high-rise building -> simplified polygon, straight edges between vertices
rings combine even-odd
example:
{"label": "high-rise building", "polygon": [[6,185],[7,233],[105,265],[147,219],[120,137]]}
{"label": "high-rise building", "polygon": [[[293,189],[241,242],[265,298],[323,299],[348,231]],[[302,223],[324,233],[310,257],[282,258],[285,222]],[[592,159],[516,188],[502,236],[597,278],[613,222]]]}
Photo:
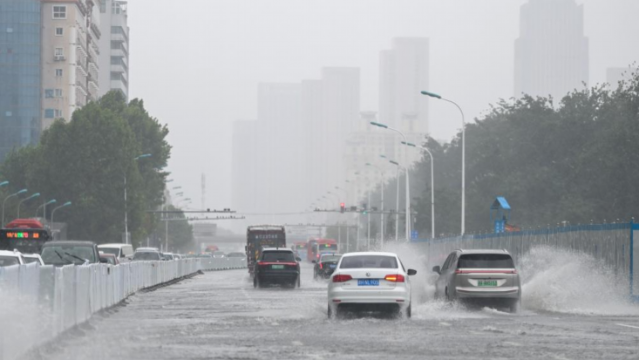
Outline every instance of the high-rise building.
{"label": "high-rise building", "polygon": [[99,27],[99,9],[92,0],[42,0],[42,58],[41,62],[42,74],[42,129],[47,129],[55,119],[62,118],[68,121],[75,110],[98,98],[99,84],[99,41],[101,34]]}
{"label": "high-rise building", "polygon": [[42,131],[50,126],[54,119],[61,118],[68,120],[76,109],[97,98],[99,85],[98,78],[99,67],[98,62],[100,32],[99,28],[99,11],[93,0],[0,0],[0,77],[0,161],[14,148],[37,143]]}
{"label": "high-rise building", "polygon": [[129,91],[129,35],[130,31],[128,25],[127,2],[118,0],[99,0],[100,14],[100,30],[102,34],[100,41],[100,87],[99,96],[102,96],[111,90],[118,90],[122,92],[126,99],[128,99]]}
{"label": "high-rise building", "polygon": [[588,40],[584,35],[583,5],[576,4],[574,0],[531,0],[520,8],[520,36],[515,42],[515,96],[520,97],[522,93],[534,96],[551,96],[558,101],[569,92],[575,89],[582,88],[582,83],[588,83],[589,60],[588,53]]}
{"label": "high-rise building", "polygon": [[39,139],[41,131],[41,38],[40,34],[42,25],[40,0],[0,0],[0,163],[12,149],[36,143]]}
{"label": "high-rise building", "polygon": [[428,117],[428,101],[419,91],[429,89],[429,38],[394,38],[392,42],[392,46],[390,50],[381,51],[380,55],[379,76],[379,118],[381,122],[407,133],[427,133],[429,128]]}

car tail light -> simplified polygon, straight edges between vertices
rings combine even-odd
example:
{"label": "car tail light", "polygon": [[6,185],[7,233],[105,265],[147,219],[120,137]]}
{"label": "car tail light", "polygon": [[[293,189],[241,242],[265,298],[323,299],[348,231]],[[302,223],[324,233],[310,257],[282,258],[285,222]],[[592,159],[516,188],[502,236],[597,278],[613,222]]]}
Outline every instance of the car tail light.
{"label": "car tail light", "polygon": [[259,267],[260,266],[263,266],[267,264],[264,262],[258,262]]}
{"label": "car tail light", "polygon": [[390,275],[386,275],[384,279],[385,280],[391,282],[405,282],[405,278],[403,275],[399,274],[392,274]]}
{"label": "car tail light", "polygon": [[352,278],[350,275],[343,274],[339,274],[334,276],[333,275],[332,282],[345,282],[353,279]]}
{"label": "car tail light", "polygon": [[321,269],[323,269],[323,265],[321,262],[319,265],[320,270]]}

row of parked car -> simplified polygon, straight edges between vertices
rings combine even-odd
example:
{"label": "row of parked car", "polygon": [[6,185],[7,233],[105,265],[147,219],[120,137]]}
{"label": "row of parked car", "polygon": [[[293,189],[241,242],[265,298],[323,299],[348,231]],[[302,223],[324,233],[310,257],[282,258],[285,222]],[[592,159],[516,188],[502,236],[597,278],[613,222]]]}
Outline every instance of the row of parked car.
{"label": "row of parked car", "polygon": [[170,253],[163,253],[158,248],[144,247],[139,248],[134,251],[132,245],[119,243],[98,245],[89,241],[52,241],[44,243],[40,254],[25,254],[16,250],[12,251],[0,250],[0,267],[16,265],[22,265],[35,262],[41,265],[52,265],[57,266],[72,265],[80,265],[96,263],[103,263],[115,265],[128,261],[167,261],[181,258],[181,255]]}

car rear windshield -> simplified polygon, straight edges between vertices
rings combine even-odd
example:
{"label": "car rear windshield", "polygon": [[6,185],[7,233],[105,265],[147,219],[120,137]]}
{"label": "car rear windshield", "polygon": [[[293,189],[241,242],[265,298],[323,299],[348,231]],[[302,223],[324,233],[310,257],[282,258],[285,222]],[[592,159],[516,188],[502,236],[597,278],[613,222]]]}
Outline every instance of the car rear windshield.
{"label": "car rear windshield", "polygon": [[375,268],[390,269],[394,269],[398,268],[398,266],[396,258],[392,256],[376,255],[362,255],[360,256],[354,256],[344,257],[341,263],[340,268],[344,269],[361,268]]}
{"label": "car rear windshield", "polygon": [[39,259],[34,257],[27,257],[23,256],[23,260],[25,264],[32,263],[39,263]]}
{"label": "car rear windshield", "polygon": [[262,261],[273,262],[294,262],[296,261],[294,256],[292,252],[290,251],[267,251],[269,252],[264,252],[262,255]]}
{"label": "car rear windshield", "polygon": [[134,260],[160,260],[160,254],[157,252],[146,251],[144,252],[136,252],[133,257]]}
{"label": "car rear windshield", "polygon": [[104,253],[107,254],[112,254],[116,256],[116,257],[119,256],[120,250],[119,248],[113,248],[99,247],[99,251]]}
{"label": "car rear windshield", "polygon": [[514,264],[513,260],[510,255],[506,254],[467,254],[461,256],[458,263],[458,268],[514,268]]}
{"label": "car rear windshield", "polygon": [[15,265],[19,265],[19,260],[17,257],[7,256],[0,256],[0,267],[10,266]]}
{"label": "car rear windshield", "polygon": [[237,253],[230,253],[226,256],[229,257],[243,257],[246,255],[243,253],[239,253],[235,252]]}
{"label": "car rear windshield", "polygon": [[340,257],[341,256],[328,255],[330,256],[324,256],[321,258],[321,262],[335,262],[339,261]]}
{"label": "car rear windshield", "polygon": [[82,265],[87,261],[90,263],[95,263],[99,261],[95,257],[95,253],[92,246],[84,245],[71,245],[55,244],[57,245],[45,246],[42,251],[41,256],[45,264],[50,265],[65,265],[69,264]]}

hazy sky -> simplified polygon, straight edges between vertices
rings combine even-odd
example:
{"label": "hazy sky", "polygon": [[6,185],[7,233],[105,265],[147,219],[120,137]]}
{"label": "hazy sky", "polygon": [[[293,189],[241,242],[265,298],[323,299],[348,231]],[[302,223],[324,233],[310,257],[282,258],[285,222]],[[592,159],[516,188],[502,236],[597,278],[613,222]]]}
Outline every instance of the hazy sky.
{"label": "hazy sky", "polygon": [[[524,0],[161,0],[129,0],[131,97],[143,98],[149,112],[170,127],[169,141],[174,148],[168,170],[172,172],[173,186],[182,185],[186,196],[193,198],[194,208],[200,205],[200,173],[207,174],[207,206],[213,208],[231,207],[231,150],[232,122],[237,119],[255,119],[257,82],[295,82],[319,78],[320,68],[326,66],[355,66],[361,69],[361,110],[378,111],[378,56],[380,50],[389,49],[392,37],[417,36],[430,38],[430,89],[457,101],[463,107],[468,119],[477,117],[499,99],[511,97],[513,92],[514,41],[519,35],[519,9]],[[606,67],[625,66],[639,59],[639,0],[577,0],[585,6],[585,31],[590,47],[590,83],[604,82]],[[455,108],[443,102],[430,102],[430,123],[433,137],[449,140],[460,128],[459,116]]]}

